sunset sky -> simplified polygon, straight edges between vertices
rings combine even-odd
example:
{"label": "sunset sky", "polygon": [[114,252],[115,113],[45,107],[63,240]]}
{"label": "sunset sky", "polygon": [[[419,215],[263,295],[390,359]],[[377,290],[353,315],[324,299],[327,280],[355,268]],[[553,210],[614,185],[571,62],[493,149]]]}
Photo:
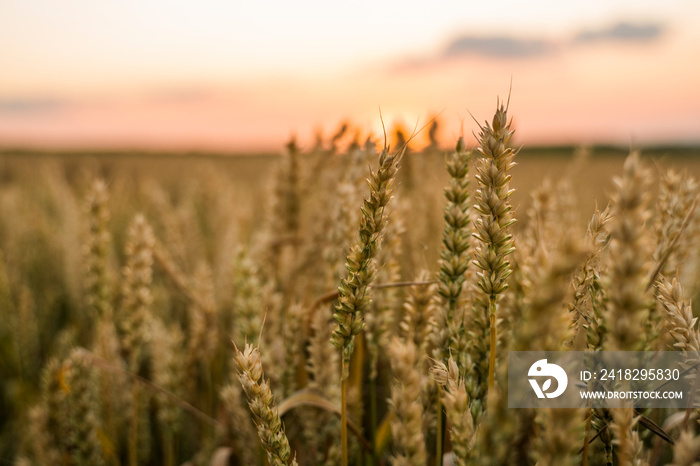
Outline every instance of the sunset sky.
{"label": "sunset sky", "polygon": [[310,145],[317,130],[329,137],[342,121],[349,121],[364,134],[381,135],[380,108],[388,127],[398,123],[410,128],[439,113],[441,140],[450,145],[462,130],[467,137],[477,128],[469,113],[482,121],[494,113],[497,97],[506,98],[512,78],[511,109],[519,143],[615,143],[619,144],[700,143],[700,2],[695,0],[661,1],[458,1],[373,1],[335,2],[311,0],[242,2],[238,1],[124,0],[117,2],[86,0],[0,0],[0,147],[211,149],[230,151],[278,150],[292,134],[304,145]]}

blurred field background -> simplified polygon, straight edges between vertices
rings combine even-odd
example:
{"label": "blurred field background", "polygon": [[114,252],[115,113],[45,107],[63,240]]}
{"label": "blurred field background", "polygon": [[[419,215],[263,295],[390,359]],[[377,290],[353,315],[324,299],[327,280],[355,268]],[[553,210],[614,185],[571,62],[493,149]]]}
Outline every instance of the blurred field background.
{"label": "blurred field background", "polygon": [[[228,181],[227,185],[239,199],[235,209],[251,230],[262,222],[262,211],[271,188],[270,177],[279,161],[283,151],[265,153],[235,154],[196,152],[184,153],[148,151],[41,151],[24,149],[0,151],[4,180],[27,182],[46,170],[59,170],[65,174],[73,189],[84,189],[92,176],[99,175],[108,180],[113,177],[127,179],[134,183],[152,180],[174,195],[189,185],[201,185],[212,172]],[[513,170],[514,204],[518,210],[524,210],[531,203],[530,194],[546,179],[555,180],[566,177],[575,193],[580,221],[585,222],[595,206],[604,207],[613,188],[612,177],[619,173],[631,147],[595,146],[570,147],[562,146],[530,146],[525,145],[520,148],[517,165]],[[414,203],[431,202],[435,208],[431,209],[426,224],[438,224],[441,220],[442,188],[448,180],[444,167],[445,159],[450,150],[409,151],[412,173],[399,176],[413,176],[411,186],[420,189],[417,193],[399,181],[399,191]],[[676,146],[639,147],[640,152],[651,164],[658,175],[670,168],[685,172],[697,178],[700,174],[700,147],[688,145]],[[328,152],[320,152],[310,157],[334,156]]]}
{"label": "blurred field background", "polygon": [[[270,180],[281,157],[280,153],[254,154],[226,154],[150,152],[102,152],[7,150],[0,153],[3,179],[14,189],[35,187],[36,177],[55,172],[62,175],[74,196],[80,196],[95,176],[101,176],[112,186],[112,179],[123,192],[120,196],[123,212],[117,211],[111,215],[121,218],[120,225],[125,225],[135,206],[149,206],[143,190],[150,183],[161,187],[170,198],[184,202],[187,196],[205,189],[209,179],[213,177],[236,199],[229,213],[239,224],[240,240],[248,240],[262,224],[271,189]],[[546,179],[555,180],[565,177],[575,194],[577,209],[576,215],[583,227],[596,207],[606,207],[612,188],[612,177],[620,173],[623,162],[630,149],[606,146],[586,148],[566,147],[524,147],[520,151],[516,166],[513,170],[514,204],[521,215],[530,205],[532,192]],[[438,258],[440,236],[431,234],[441,229],[443,196],[442,189],[446,184],[448,176],[443,166],[449,150],[433,150],[425,152],[409,152],[411,174],[401,173],[398,188],[402,198],[408,204],[418,206],[424,217],[410,219],[412,232],[421,232],[421,247],[426,255],[423,267],[430,268]],[[700,148],[689,146],[675,147],[652,147],[643,149],[642,153],[660,173],[671,167],[700,178]],[[404,177],[412,177],[408,187]],[[311,157],[323,157],[322,152]]]}
{"label": "blurred field background", "polygon": [[[314,325],[314,302],[337,287],[345,254],[352,243],[368,168],[376,163],[374,149],[322,147],[306,151],[291,147],[278,153],[229,155],[200,153],[3,151],[0,155],[0,248],[1,252],[0,297],[5,314],[0,326],[3,378],[0,441],[2,456],[42,465],[61,451],[66,464],[119,463],[144,464],[216,464],[217,453],[231,464],[244,464],[260,451],[244,441],[249,433],[238,424],[248,415],[234,386],[231,342],[256,341],[264,315],[268,320],[259,343],[277,400],[283,402],[312,385],[319,367],[294,366],[316,344],[331,346]],[[571,223],[561,227],[582,234],[594,212],[609,205],[629,149],[606,147],[522,147],[512,177],[516,245],[527,242],[539,221],[532,214],[548,212]],[[445,187],[450,181],[444,166],[451,151],[433,148],[407,152],[401,163],[390,217],[393,227],[385,240],[392,256],[383,257],[379,281],[386,283],[434,276],[441,252]],[[133,220],[139,213],[153,229],[151,243],[144,245],[153,279],[144,282],[148,328],[143,337],[145,365],[132,367],[128,354],[128,279],[125,271],[135,258]],[[670,168],[696,178],[700,175],[700,150],[692,147],[650,147],[641,152],[655,179],[662,179]],[[319,418],[298,407],[284,419],[301,464],[338,460],[321,439],[299,437],[298,429]],[[71,401],[59,401],[74,389],[64,372],[78,366],[93,383],[85,389],[95,418],[72,419]],[[382,371],[376,383],[380,421],[390,409],[385,400],[390,390],[386,340],[381,340],[376,363]],[[377,305],[397,312],[387,334],[398,333],[402,302],[410,302],[412,291],[400,289],[395,293],[377,292]],[[128,395],[130,386],[140,386],[142,426],[134,428],[112,406],[133,404]],[[681,243],[692,269],[699,262],[692,232]],[[187,401],[217,424],[214,430],[178,405]],[[122,376],[129,369],[161,388],[145,388]],[[100,358],[83,366],[75,348],[87,348]],[[683,278],[689,292],[698,293],[697,269]],[[163,386],[180,398],[174,405],[158,397]],[[377,435],[373,421],[364,418],[365,436]],[[568,212],[548,211],[546,202],[567,206]],[[134,454],[129,439],[138,434],[142,447]],[[383,437],[385,455],[399,448]],[[81,428],[94,429],[76,440],[70,435]],[[104,393],[111,384],[121,387],[122,395]],[[331,362],[329,380],[334,381],[338,371]],[[116,327],[106,337],[104,321]],[[650,199],[654,204],[658,186],[655,182]],[[104,181],[103,192],[95,188],[96,180]],[[92,459],[75,455],[92,450]],[[350,454],[360,459],[356,444]],[[101,240],[106,250],[93,249]],[[304,453],[311,444],[316,454]]]}

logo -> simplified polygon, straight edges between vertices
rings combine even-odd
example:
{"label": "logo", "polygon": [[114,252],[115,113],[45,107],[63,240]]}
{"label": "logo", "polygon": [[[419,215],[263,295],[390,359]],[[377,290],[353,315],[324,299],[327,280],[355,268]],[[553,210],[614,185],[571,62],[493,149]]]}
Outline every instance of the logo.
{"label": "logo", "polygon": [[[542,359],[535,362],[530,368],[528,374],[529,377],[549,377],[541,387],[535,379],[528,379],[538,398],[555,398],[561,395],[566,389],[568,382],[568,378],[566,372],[559,366],[555,364],[549,364],[546,359]],[[557,388],[552,392],[548,392],[552,384],[552,378],[557,380]]]}

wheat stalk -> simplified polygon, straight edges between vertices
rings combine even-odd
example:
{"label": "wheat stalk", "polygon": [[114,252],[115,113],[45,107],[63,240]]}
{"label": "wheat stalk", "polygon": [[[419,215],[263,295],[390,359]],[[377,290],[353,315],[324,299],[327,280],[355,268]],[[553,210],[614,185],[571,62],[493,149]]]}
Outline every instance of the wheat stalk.
{"label": "wheat stalk", "polygon": [[[118,328],[121,335],[122,349],[128,369],[138,374],[145,360],[145,356],[151,333],[149,328],[151,316],[150,307],[153,299],[151,291],[153,256],[155,241],[152,229],[143,216],[139,214],[133,220],[127,233],[126,254],[126,264],[123,269],[123,300],[117,319]],[[142,404],[145,400],[136,383],[131,383],[131,407],[129,433],[129,464],[133,466],[138,464],[140,452],[144,452],[146,443],[140,440],[144,422]]]}
{"label": "wheat stalk", "polygon": [[371,172],[368,182],[370,187],[370,196],[363,203],[358,242],[348,254],[346,265],[348,275],[341,282],[339,289],[339,300],[333,316],[338,325],[331,337],[332,344],[341,349],[341,441],[343,448],[343,463],[347,463],[347,430],[346,423],[348,366],[354,349],[355,336],[361,333],[364,327],[364,313],[371,303],[368,289],[375,277],[374,259],[377,254],[382,231],[388,220],[385,209],[392,196],[392,185],[398,169],[398,164],[406,147],[392,155],[387,147],[380,153],[378,170]]}
{"label": "wheat stalk", "polygon": [[478,273],[478,285],[488,298],[490,323],[490,348],[488,385],[490,391],[494,384],[496,345],[496,334],[497,304],[498,298],[508,287],[506,281],[511,273],[511,265],[507,258],[515,249],[512,236],[508,229],[515,221],[511,212],[512,208],[508,201],[513,192],[510,186],[511,176],[507,173],[514,165],[513,159],[516,153],[508,146],[513,133],[507,115],[508,107],[501,104],[497,109],[491,125],[480,126],[479,145],[478,151],[480,155],[476,178],[479,186],[476,192],[476,203],[475,208],[480,214],[475,227],[475,236],[480,242],[475,254],[474,263],[482,271]]}
{"label": "wheat stalk", "polygon": [[[368,288],[375,277],[375,267],[373,261],[379,249],[380,235],[388,220],[384,211],[392,196],[393,181],[398,169],[398,162],[401,157],[402,151],[392,154],[385,148],[380,155],[377,172],[372,172],[368,181],[370,188],[370,197],[363,202],[359,241],[348,254],[346,265],[348,272],[347,277],[341,280],[339,301],[335,308],[334,317],[338,325],[332,336],[331,342],[342,351],[342,361],[346,369],[354,348],[354,339],[364,328],[364,313],[370,302]],[[340,376],[347,379],[347,369]]]}
{"label": "wheat stalk", "polygon": [[[152,366],[154,383],[170,394],[182,397],[184,390],[187,367],[187,362],[184,358],[180,357],[179,350],[184,344],[184,335],[178,326],[165,327],[159,320],[155,320],[152,326],[153,340],[153,346],[159,349],[154,352]],[[179,406],[173,401],[172,396],[165,396],[162,392],[155,395],[157,406],[157,417],[160,423],[165,451],[164,465],[169,466],[175,464],[176,435],[183,430],[182,412]]]}

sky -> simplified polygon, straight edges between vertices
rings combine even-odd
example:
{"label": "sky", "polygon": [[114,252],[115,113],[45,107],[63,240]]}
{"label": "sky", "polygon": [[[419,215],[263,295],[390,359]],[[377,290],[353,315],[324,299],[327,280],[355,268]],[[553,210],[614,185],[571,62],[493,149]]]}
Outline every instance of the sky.
{"label": "sky", "polygon": [[310,147],[318,133],[327,140],[344,121],[361,137],[382,137],[382,118],[388,129],[419,127],[437,115],[440,141],[451,146],[460,134],[470,137],[478,128],[471,115],[481,122],[492,117],[498,99],[509,99],[517,140],[521,144],[619,144],[700,143],[700,33],[697,27],[700,5],[696,0],[658,1],[590,0],[583,2],[501,0],[497,2],[451,1],[373,1],[335,2],[311,0],[242,2],[238,1],[124,0],[117,2],[86,0],[0,0],[0,147],[91,148],[246,151],[279,150],[291,136]]}

